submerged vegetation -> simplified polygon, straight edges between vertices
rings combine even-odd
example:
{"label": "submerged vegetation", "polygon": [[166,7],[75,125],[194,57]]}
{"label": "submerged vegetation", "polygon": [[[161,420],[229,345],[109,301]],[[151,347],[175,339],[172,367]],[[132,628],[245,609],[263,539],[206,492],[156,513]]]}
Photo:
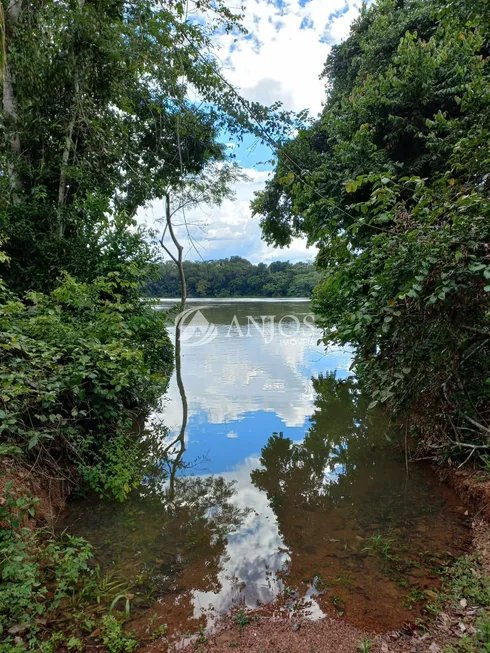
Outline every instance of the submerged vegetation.
{"label": "submerged vegetation", "polygon": [[413,427],[411,432],[430,454],[459,461],[475,460],[489,448],[490,422],[490,281],[490,201],[490,162],[488,153],[490,107],[489,18],[487,1],[464,0],[449,3],[439,0],[381,0],[363,9],[345,42],[333,47],[323,72],[327,82],[326,104],[320,118],[281,148],[274,175],[254,202],[254,212],[260,215],[264,237],[270,244],[287,245],[293,237],[303,235],[319,247],[318,264],[323,274],[314,296],[314,306],[327,343],[355,346],[355,369],[374,404],[388,404]]}

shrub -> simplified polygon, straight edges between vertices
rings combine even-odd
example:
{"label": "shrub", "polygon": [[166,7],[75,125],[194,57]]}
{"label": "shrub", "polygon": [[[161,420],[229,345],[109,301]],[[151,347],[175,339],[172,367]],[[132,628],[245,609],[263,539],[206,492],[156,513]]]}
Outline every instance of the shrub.
{"label": "shrub", "polygon": [[165,391],[172,367],[172,348],[166,328],[165,317],[139,298],[139,270],[129,264],[125,270],[109,273],[89,283],[81,283],[68,275],[63,276],[58,287],[49,294],[30,292],[20,299],[0,284],[0,433],[4,446],[20,450],[24,458],[52,471],[63,469],[82,476],[95,490],[122,498],[141,479],[143,459],[137,438],[131,435],[131,427]]}
{"label": "shrub", "polygon": [[84,539],[68,536],[58,539],[46,537],[39,531],[34,531],[20,524],[28,512],[33,513],[33,501],[11,490],[11,485],[7,483],[5,492],[0,505],[0,523],[2,527],[0,531],[0,652],[16,651],[15,637],[20,635],[23,641],[18,650],[25,650],[25,643],[30,648],[35,649],[39,642],[38,637],[45,621],[79,585],[89,579],[93,572],[88,564],[92,554],[91,546]]}

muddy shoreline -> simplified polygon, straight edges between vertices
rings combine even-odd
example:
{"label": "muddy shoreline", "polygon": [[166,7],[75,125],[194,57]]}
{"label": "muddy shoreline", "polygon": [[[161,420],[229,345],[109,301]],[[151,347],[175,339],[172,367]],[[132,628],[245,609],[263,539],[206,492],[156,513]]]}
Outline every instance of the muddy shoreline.
{"label": "muddy shoreline", "polygon": [[[303,612],[291,613],[286,616],[273,604],[249,614],[250,621],[240,630],[236,615],[227,615],[217,621],[214,633],[193,640],[178,649],[184,653],[208,652],[213,653],[229,653],[230,649],[249,653],[353,653],[367,651],[385,653],[442,653],[447,644],[453,644],[464,635],[474,632],[479,613],[477,606],[469,604],[444,605],[438,615],[427,626],[417,627],[413,624],[402,624],[399,629],[379,635],[351,626],[342,619],[329,617],[316,621],[305,620]],[[449,484],[467,507],[471,516],[472,546],[470,553],[480,556],[483,573],[490,576],[490,480],[484,478],[479,470],[462,470],[450,466],[443,468],[434,465],[434,471],[442,483]],[[158,653],[169,649],[169,643],[165,637],[142,648],[143,653]]]}
{"label": "muddy shoreline", "polygon": [[[367,645],[366,651],[378,651],[385,653],[441,653],[446,645],[465,633],[471,633],[479,612],[471,605],[452,607],[446,606],[427,628],[415,628],[413,624],[402,624],[400,629],[379,635],[350,625],[341,618],[326,617],[316,621],[308,620],[302,610],[288,611],[273,603],[247,614],[249,620],[241,630],[234,616],[229,614],[217,620],[214,632],[190,639],[188,644],[178,648],[185,653],[205,653],[229,653],[230,649],[258,653],[355,653]],[[434,466],[434,470],[441,483],[449,485],[466,505],[472,518],[472,552],[480,556],[485,573],[490,575],[490,480],[485,478],[480,470],[471,470]],[[12,481],[13,487],[40,498],[35,518],[29,518],[29,526],[33,528],[53,527],[66,506],[72,485],[63,479],[46,478],[19,467],[7,459],[1,464],[0,493],[4,491],[6,482]],[[169,650],[169,642],[165,636],[140,648],[145,653],[156,653]],[[88,645],[85,650],[102,650],[99,645]],[[131,622],[126,627],[131,630]]]}

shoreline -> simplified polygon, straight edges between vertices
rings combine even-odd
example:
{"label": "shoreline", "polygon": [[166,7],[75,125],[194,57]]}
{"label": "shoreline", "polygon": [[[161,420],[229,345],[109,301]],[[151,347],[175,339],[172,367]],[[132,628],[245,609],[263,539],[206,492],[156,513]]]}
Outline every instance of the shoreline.
{"label": "shoreline", "polygon": [[[445,647],[465,635],[475,633],[475,624],[481,611],[480,606],[470,604],[440,605],[440,610],[426,628],[402,623],[399,629],[377,634],[355,627],[342,618],[329,616],[316,620],[308,619],[304,609],[289,612],[276,601],[246,613],[246,622],[240,629],[235,612],[218,617],[212,634],[203,633],[180,644],[170,641],[164,636],[150,643],[141,640],[138,650],[144,653],[157,653],[173,649],[188,653],[229,653],[230,649],[258,653],[355,653],[359,651],[389,653],[442,653]],[[440,483],[449,485],[470,510],[472,544],[467,556],[479,556],[481,560],[481,573],[490,577],[490,478],[486,480],[478,469],[461,469],[431,465]],[[1,462],[4,475],[0,477],[0,493],[4,490],[6,483],[10,480],[33,496],[40,498],[35,517],[27,516],[25,523],[30,529],[52,528],[69,500],[70,484],[62,479],[44,479],[19,467],[10,459]],[[106,651],[89,638],[84,651]],[[131,622],[124,625],[124,631],[131,632]]]}
{"label": "shoreline", "polygon": [[[336,618],[328,616],[318,620],[310,620],[299,612],[294,612],[286,616],[277,616],[281,611],[276,602],[247,613],[248,623],[240,628],[233,613],[228,613],[217,619],[214,632],[193,640],[182,645],[168,642],[166,636],[139,649],[144,653],[158,653],[168,650],[178,650],[182,653],[229,653],[230,649],[251,653],[443,653],[448,645],[454,645],[464,636],[473,635],[476,631],[475,624],[483,609],[465,599],[458,602],[454,596],[454,601],[448,600],[440,605],[437,614],[425,625],[401,624],[399,629],[379,634],[374,634],[351,625],[340,617]],[[472,512],[471,527],[472,542],[470,551],[464,558],[480,557],[481,568],[476,573],[490,576],[490,480],[479,478],[479,469],[462,470],[450,466],[443,468],[431,465],[440,482],[449,485]]]}

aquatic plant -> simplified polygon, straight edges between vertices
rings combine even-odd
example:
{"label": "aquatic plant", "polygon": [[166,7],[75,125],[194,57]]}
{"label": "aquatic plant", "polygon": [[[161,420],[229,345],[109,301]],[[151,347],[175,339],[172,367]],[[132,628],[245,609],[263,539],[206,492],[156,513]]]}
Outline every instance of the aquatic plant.
{"label": "aquatic plant", "polygon": [[370,544],[362,549],[364,551],[374,552],[378,554],[386,561],[390,560],[391,556],[391,552],[392,540],[385,538],[380,534],[376,534],[370,538]]}
{"label": "aquatic plant", "polygon": [[108,652],[109,653],[133,653],[138,646],[138,642],[133,638],[123,632],[122,625],[113,615],[107,615],[102,618],[102,624],[101,639]]}

